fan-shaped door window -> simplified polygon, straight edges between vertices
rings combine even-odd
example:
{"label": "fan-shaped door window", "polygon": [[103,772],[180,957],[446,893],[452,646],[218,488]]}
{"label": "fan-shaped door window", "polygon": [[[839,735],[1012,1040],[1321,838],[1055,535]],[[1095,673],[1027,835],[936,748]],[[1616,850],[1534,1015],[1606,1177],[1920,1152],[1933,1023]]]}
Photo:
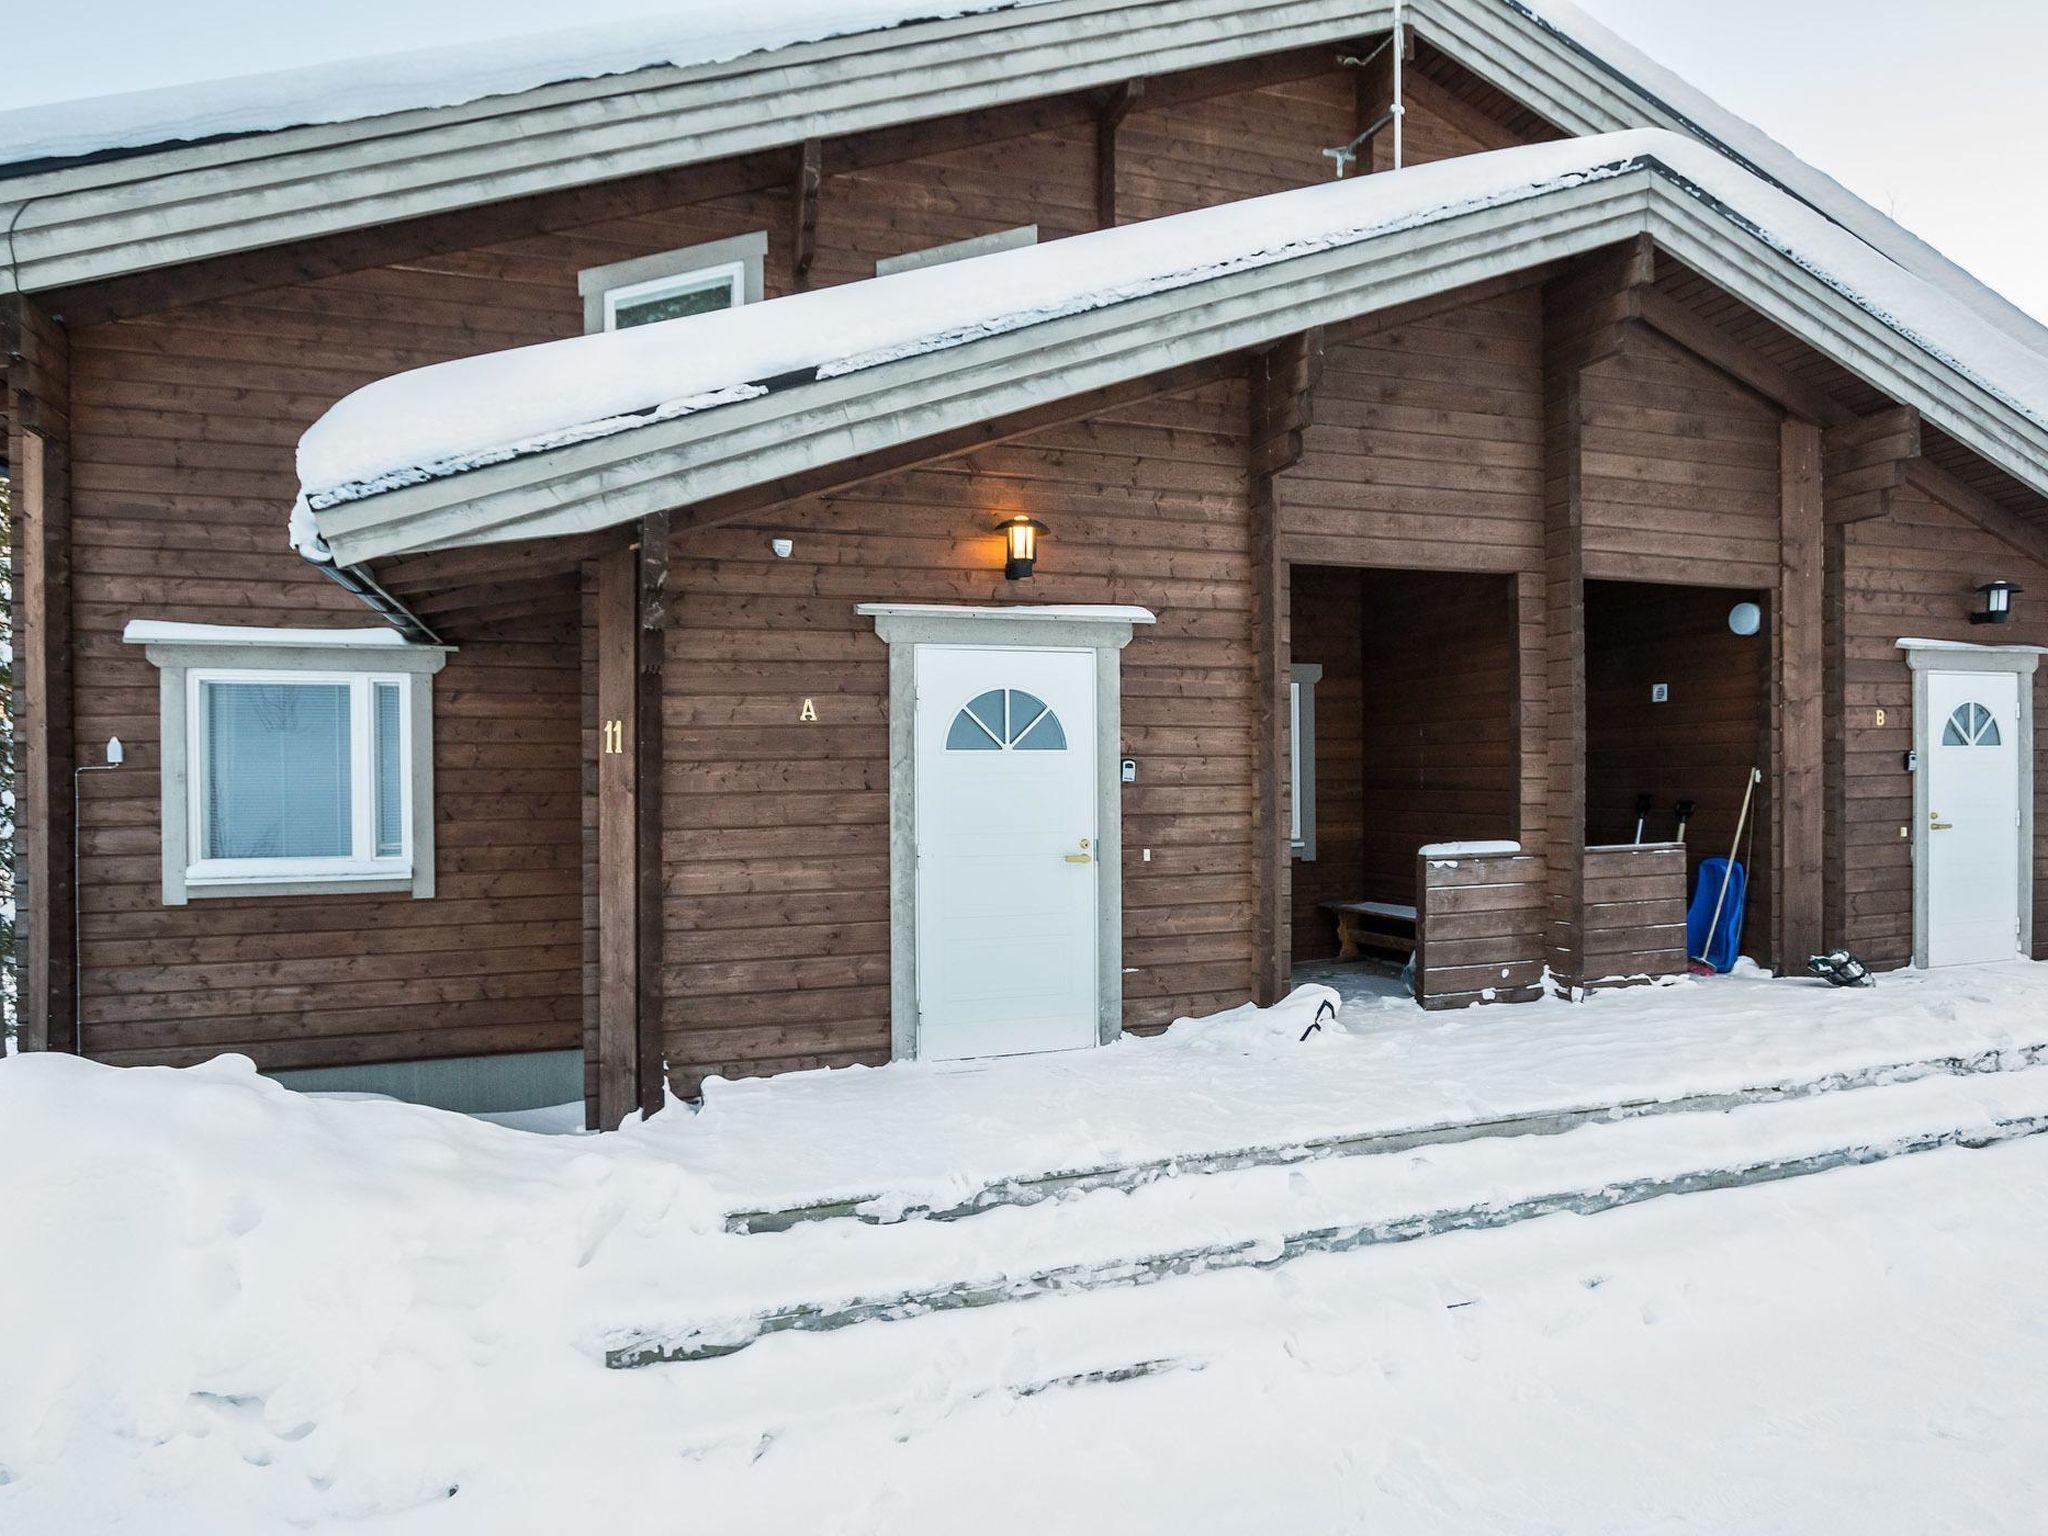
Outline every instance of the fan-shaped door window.
{"label": "fan-shaped door window", "polygon": [[1987,708],[1972,701],[1959,706],[1950,717],[1942,736],[1942,746],[1947,747],[1998,747],[2003,743],[1996,717]]}
{"label": "fan-shaped door window", "polygon": [[1058,716],[1040,698],[1019,689],[994,689],[978,695],[958,712],[947,734],[946,749],[950,751],[1064,751],[1068,744]]}

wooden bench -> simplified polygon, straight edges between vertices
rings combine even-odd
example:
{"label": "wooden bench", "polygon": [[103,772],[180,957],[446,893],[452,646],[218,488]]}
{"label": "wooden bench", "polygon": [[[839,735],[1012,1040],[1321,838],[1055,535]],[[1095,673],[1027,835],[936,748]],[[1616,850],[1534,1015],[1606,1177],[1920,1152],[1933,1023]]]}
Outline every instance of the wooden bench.
{"label": "wooden bench", "polygon": [[1347,962],[1358,959],[1360,945],[1412,954],[1416,946],[1417,909],[1411,905],[1362,901],[1358,902],[1325,902],[1320,906],[1336,916],[1340,946],[1338,961]]}

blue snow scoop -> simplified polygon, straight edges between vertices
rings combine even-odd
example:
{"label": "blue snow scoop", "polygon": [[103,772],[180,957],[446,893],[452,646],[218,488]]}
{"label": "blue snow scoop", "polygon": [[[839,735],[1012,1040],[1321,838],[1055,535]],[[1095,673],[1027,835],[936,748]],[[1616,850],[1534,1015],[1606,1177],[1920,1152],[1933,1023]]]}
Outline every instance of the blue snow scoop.
{"label": "blue snow scoop", "polygon": [[[1687,919],[1687,953],[1695,962],[1711,966],[1716,975],[1731,972],[1740,953],[1740,942],[1746,907],[1746,871],[1742,863],[1714,856],[1701,863]],[[1727,890],[1723,898],[1724,878]]]}

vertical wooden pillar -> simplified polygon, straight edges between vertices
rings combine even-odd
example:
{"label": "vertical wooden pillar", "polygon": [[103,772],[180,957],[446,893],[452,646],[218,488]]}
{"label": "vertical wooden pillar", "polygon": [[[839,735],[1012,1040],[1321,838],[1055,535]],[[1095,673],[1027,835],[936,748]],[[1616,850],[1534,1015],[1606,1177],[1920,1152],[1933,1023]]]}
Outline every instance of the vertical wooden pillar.
{"label": "vertical wooden pillar", "polygon": [[1584,853],[1586,813],[1584,526],[1581,375],[1574,359],[1546,360],[1545,437],[1544,615],[1547,715],[1544,814],[1550,969],[1557,983],[1569,991],[1584,985]]}
{"label": "vertical wooden pillar", "polygon": [[822,141],[814,138],[805,140],[799,150],[793,193],[792,220],[792,290],[802,291],[808,288],[810,272],[816,254],[818,206],[822,187]]}
{"label": "vertical wooden pillar", "polygon": [[598,1122],[601,1129],[613,1129],[640,1103],[639,1034],[639,936],[637,720],[638,564],[635,550],[623,546],[597,561],[597,975]]}
{"label": "vertical wooden pillar", "polygon": [[641,519],[637,571],[634,759],[636,782],[635,804],[637,961],[636,966],[639,1104],[650,1115],[661,1107],[665,1083],[663,1055],[665,926],[663,841],[664,811],[663,685],[668,614],[669,516],[661,512]]}
{"label": "vertical wooden pillar", "polygon": [[615,1128],[635,1107],[651,1113],[662,1103],[663,896],[662,883],[662,693],[669,527],[666,513],[641,519],[638,542],[603,556],[597,563],[597,973],[598,1120],[602,1128]]}
{"label": "vertical wooden pillar", "polygon": [[0,315],[0,335],[4,335],[12,497],[14,712],[17,769],[14,852],[17,990],[21,1047],[26,1050],[74,1048],[77,1000],[74,955],[73,729],[69,386],[69,338],[58,323],[29,300],[17,298]]}
{"label": "vertical wooden pillar", "polygon": [[1289,687],[1290,681],[1289,603],[1291,575],[1279,539],[1280,477],[1301,460],[1323,358],[1323,335],[1318,327],[1254,357],[1249,375],[1253,692],[1253,991],[1262,1007],[1276,1003],[1289,989],[1291,974],[1291,899]]}
{"label": "vertical wooden pillar", "polygon": [[1781,429],[1781,574],[1773,620],[1774,776],[1772,803],[1774,813],[1773,952],[1780,975],[1797,970],[1804,958],[1822,948],[1825,853],[1825,559],[1821,429],[1813,423],[1787,417]]}
{"label": "vertical wooden pillar", "polygon": [[1550,724],[1547,611],[1545,601],[1545,574],[1540,571],[1521,571],[1513,579],[1516,638],[1515,739],[1518,798],[1515,838],[1527,853],[1540,857],[1546,848],[1549,785],[1548,772]]}
{"label": "vertical wooden pillar", "polygon": [[1095,172],[1096,228],[1103,229],[1115,227],[1118,219],[1118,134],[1121,124],[1143,96],[1144,81],[1138,78],[1109,90],[1098,110],[1095,128]]}

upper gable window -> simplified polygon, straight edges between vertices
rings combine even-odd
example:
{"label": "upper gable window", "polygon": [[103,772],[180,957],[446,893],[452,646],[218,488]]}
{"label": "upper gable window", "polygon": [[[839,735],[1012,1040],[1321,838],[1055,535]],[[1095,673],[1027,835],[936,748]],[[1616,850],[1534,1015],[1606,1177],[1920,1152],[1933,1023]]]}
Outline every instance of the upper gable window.
{"label": "upper gable window", "polygon": [[876,276],[882,276],[939,265],[1002,251],[1032,246],[1038,243],[1038,227],[1034,224],[992,233],[896,256],[879,259],[876,263]]}
{"label": "upper gable window", "polygon": [[579,274],[586,332],[617,330],[731,308],[759,301],[763,296],[763,274],[767,245],[766,232],[755,233],[585,270]]}

